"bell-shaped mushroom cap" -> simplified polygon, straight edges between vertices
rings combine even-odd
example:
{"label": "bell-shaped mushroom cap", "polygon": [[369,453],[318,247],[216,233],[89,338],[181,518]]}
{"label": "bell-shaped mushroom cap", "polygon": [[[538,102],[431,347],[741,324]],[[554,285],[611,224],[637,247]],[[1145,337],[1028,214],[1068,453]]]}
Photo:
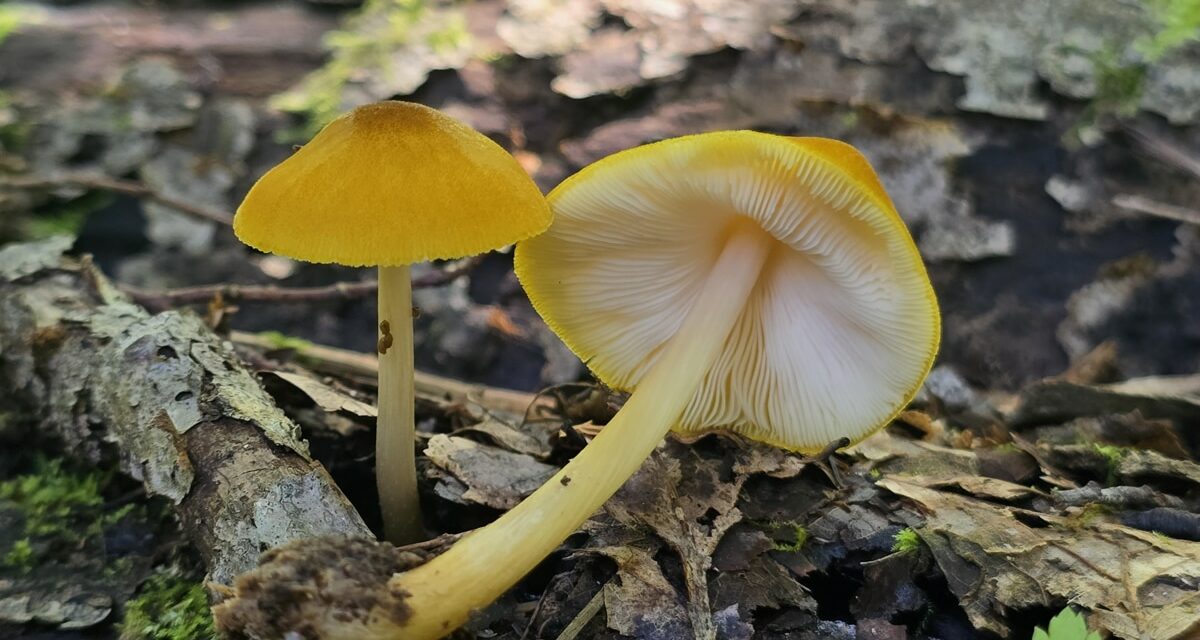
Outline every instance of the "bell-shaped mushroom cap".
{"label": "bell-shaped mushroom cap", "polygon": [[258,249],[312,262],[335,263],[351,266],[391,266],[478,254],[536,235],[548,226],[552,217],[540,191],[512,156],[481,133],[433,109],[414,103],[391,101],[362,106],[334,120],[295,153],[264,175],[252,188],[235,214],[234,230],[241,241]]}
{"label": "bell-shaped mushroom cap", "polygon": [[618,153],[589,166],[560,185],[548,197],[556,221],[546,233],[517,245],[516,271],[538,312],[600,379],[616,389],[633,390],[680,326],[707,280],[735,218],[757,221],[776,244],[721,353],[675,429],[686,433],[724,427],[788,449],[814,451],[843,436],[856,442],[887,422],[911,399],[932,365],[941,330],[936,300],[917,248],[868,162],[848,144],[821,138],[794,138],[736,130],[675,138]]}

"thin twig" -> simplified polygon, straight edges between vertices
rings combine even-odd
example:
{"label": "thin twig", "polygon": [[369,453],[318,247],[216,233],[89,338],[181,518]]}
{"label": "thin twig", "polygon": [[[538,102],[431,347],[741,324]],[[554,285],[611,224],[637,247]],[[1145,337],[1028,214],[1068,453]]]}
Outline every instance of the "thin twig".
{"label": "thin twig", "polygon": [[563,574],[554,577],[543,591],[530,615],[530,617],[518,640],[526,640],[531,632],[539,614],[546,600],[547,596],[558,582],[562,579]]}
{"label": "thin twig", "polygon": [[[353,283],[341,282],[326,286],[289,288],[270,285],[261,286],[224,283],[158,291],[122,286],[123,290],[139,304],[156,311],[183,305],[205,303],[219,296],[227,302],[267,302],[300,303],[336,299],[355,299],[373,295],[377,289],[377,280],[367,280]],[[445,285],[473,270],[482,261],[482,256],[473,256],[443,269],[427,273],[413,279],[412,288],[427,288]]]}
{"label": "thin twig", "polygon": [[558,636],[557,640],[574,640],[578,635],[595,616],[604,605],[604,600],[603,596],[607,586],[607,582],[592,598],[579,613]]}
{"label": "thin twig", "polygon": [[397,552],[434,549],[452,544],[471,531],[456,533],[446,533],[432,539],[396,547]]}
{"label": "thin twig", "polygon": [[[470,383],[416,371],[414,380],[417,393],[454,402],[472,403],[490,410],[508,414],[521,415],[531,403],[541,401],[534,394]],[[374,384],[378,371],[377,355],[314,344],[304,344],[296,347],[297,355],[309,369],[330,375],[349,377],[368,387]],[[278,348],[272,341],[260,335],[236,331],[232,331],[229,337],[235,345],[266,351]]]}
{"label": "thin twig", "polygon": [[1181,222],[1200,225],[1200,210],[1193,209],[1160,202],[1142,196],[1130,194],[1119,194],[1113,197],[1112,202],[1115,206],[1132,211]]}
{"label": "thin twig", "polygon": [[1134,141],[1148,153],[1163,162],[1183,170],[1200,180],[1200,156],[1148,127],[1129,123],[1123,125]]}
{"label": "thin twig", "polygon": [[0,180],[0,187],[23,189],[44,189],[71,186],[116,192],[147,199],[195,217],[227,226],[232,225],[232,216],[225,212],[187,202],[162,194],[139,182],[116,179],[94,174],[72,173],[49,176],[39,176],[31,175],[11,177]]}

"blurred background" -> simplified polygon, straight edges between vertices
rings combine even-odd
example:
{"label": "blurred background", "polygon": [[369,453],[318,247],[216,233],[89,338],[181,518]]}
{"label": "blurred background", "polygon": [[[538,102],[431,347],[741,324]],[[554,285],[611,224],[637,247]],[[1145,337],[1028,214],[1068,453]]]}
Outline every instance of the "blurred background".
{"label": "blurred background", "polygon": [[[978,387],[1008,390],[1087,362],[1092,380],[1200,371],[1200,2],[1185,0],[504,0],[441,2],[434,0],[241,2],[104,1],[0,3],[0,243],[69,232],[119,284],[165,306],[161,292],[211,283],[317,286],[370,279],[370,271],[298,263],[249,251],[223,224],[254,180],[337,114],[369,101],[396,97],[432,105],[474,126],[510,150],[546,191],[591,161],[637,144],[693,132],[741,128],[846,139],[872,160],[927,260],[945,315],[940,375]],[[499,252],[450,285],[418,291],[418,366],[465,379],[525,389],[586,378],[586,371],[532,312],[511,272],[511,256]],[[374,297],[333,295],[301,304],[188,301],[219,326],[280,334],[363,351],[374,348]]]}

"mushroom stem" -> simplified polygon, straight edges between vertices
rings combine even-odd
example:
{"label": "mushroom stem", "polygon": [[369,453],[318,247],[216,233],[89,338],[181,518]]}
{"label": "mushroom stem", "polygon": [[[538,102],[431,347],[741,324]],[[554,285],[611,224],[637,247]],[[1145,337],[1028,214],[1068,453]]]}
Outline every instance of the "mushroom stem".
{"label": "mushroom stem", "polygon": [[732,229],[706,283],[679,329],[623,408],[585,449],[532,495],[491,524],[463,538],[447,552],[424,565],[392,578],[389,586],[393,594],[406,594],[404,603],[410,615],[401,627],[404,639],[439,638],[465,622],[471,611],[488,605],[515,584],[569,536],[632,476],[681,416],[725,344],[767,260],[774,240],[754,223],[739,223]]}
{"label": "mushroom stem", "polygon": [[376,433],[376,478],[381,508],[385,540],[398,545],[420,541],[423,535],[417,485],[414,450],[415,428],[412,301],[410,271],[408,265],[379,267],[378,296],[379,341],[378,346],[378,413]]}

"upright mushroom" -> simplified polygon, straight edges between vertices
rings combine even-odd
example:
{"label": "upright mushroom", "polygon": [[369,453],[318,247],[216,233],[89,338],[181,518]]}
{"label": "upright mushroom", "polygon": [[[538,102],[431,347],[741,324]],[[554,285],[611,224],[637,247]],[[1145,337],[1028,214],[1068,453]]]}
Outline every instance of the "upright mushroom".
{"label": "upright mushroom", "polygon": [[362,106],[328,124],[308,143],[262,177],[247,194],[234,219],[234,231],[243,242],[261,250],[311,262],[378,267],[379,373],[379,409],[377,425],[376,471],[386,539],[395,543],[413,542],[422,536],[414,457],[414,398],[410,264],[437,259],[452,259],[489,251],[541,233],[550,224],[550,213],[542,194],[513,157],[485,136],[436,110],[415,103],[388,101]]}

